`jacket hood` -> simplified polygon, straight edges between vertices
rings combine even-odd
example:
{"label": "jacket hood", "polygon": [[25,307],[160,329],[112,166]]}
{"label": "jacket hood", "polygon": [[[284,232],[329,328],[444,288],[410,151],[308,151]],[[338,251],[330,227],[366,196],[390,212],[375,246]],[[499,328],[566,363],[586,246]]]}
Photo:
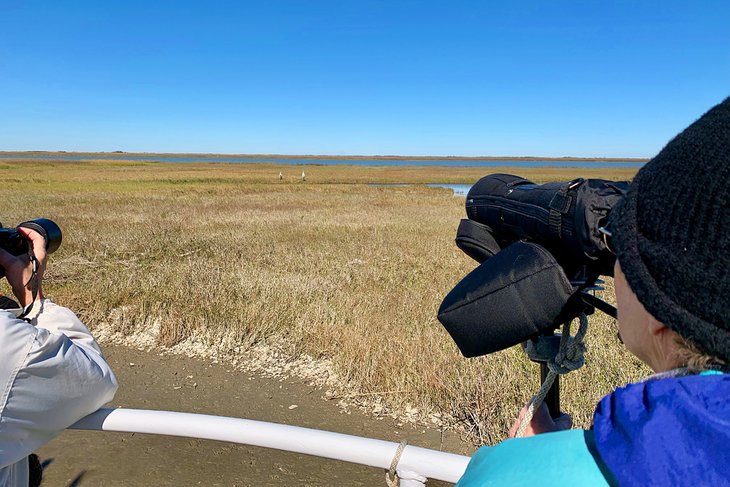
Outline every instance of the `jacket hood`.
{"label": "jacket hood", "polygon": [[712,373],[650,380],[618,389],[601,400],[594,415],[594,433],[596,448],[601,458],[619,485],[667,486],[727,485],[730,481],[730,399],[730,374]]}

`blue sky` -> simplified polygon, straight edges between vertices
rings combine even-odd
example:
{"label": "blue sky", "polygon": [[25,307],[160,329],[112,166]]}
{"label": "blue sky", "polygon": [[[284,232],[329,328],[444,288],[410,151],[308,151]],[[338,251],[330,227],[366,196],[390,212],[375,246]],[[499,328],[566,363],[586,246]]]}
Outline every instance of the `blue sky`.
{"label": "blue sky", "polygon": [[56,150],[310,154],[350,154],[651,157],[675,134],[730,93],[730,2],[722,1],[438,1],[302,1],[0,0],[0,150]]}

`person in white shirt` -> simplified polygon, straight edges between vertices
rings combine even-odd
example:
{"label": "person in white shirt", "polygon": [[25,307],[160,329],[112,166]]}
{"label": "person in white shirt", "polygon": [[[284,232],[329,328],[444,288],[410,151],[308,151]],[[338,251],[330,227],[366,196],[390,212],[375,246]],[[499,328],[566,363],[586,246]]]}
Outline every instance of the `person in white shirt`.
{"label": "person in white shirt", "polygon": [[[33,264],[29,255],[14,256],[0,248],[0,265],[11,288],[22,308],[18,310],[0,310],[0,441],[0,486],[25,487],[29,485],[29,455],[78,420],[93,412],[113,398],[117,388],[117,380],[90,332],[69,309],[59,306],[43,296],[41,283],[47,257],[44,238],[33,230],[18,228],[30,243],[36,260],[36,272],[33,276]],[[31,311],[24,319],[18,318],[22,310],[32,304]]]}

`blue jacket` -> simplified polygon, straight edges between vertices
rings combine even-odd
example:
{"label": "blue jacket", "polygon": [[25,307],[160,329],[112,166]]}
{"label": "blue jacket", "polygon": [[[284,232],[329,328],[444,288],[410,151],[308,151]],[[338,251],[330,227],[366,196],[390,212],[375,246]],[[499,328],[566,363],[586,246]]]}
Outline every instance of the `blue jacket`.
{"label": "blue jacket", "polygon": [[586,486],[609,485],[632,486],[730,486],[730,375],[707,372],[699,375],[651,379],[618,389],[601,400],[594,415],[594,427],[590,430],[570,430],[505,441],[492,447],[481,447],[473,457],[457,487],[496,486]]}

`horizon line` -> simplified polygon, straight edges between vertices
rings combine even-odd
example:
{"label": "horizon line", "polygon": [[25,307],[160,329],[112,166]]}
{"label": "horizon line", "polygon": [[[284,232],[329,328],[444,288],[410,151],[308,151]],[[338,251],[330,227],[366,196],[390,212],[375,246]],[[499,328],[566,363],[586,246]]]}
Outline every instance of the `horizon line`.
{"label": "horizon line", "polygon": [[350,159],[354,160],[365,159],[389,160],[516,160],[537,161],[541,160],[596,161],[620,161],[645,162],[651,159],[647,157],[607,157],[593,156],[589,157],[569,156],[474,156],[466,156],[452,155],[444,156],[422,155],[403,155],[387,154],[365,155],[299,154],[253,153],[221,153],[199,152],[167,152],[107,151],[23,150],[19,151],[9,150],[0,150],[0,156],[9,155],[30,155],[34,154],[57,155],[94,155],[117,156],[122,157],[126,155],[133,156],[172,156],[183,157],[188,156],[192,157],[201,156],[221,158],[231,157],[246,158],[288,159]]}

